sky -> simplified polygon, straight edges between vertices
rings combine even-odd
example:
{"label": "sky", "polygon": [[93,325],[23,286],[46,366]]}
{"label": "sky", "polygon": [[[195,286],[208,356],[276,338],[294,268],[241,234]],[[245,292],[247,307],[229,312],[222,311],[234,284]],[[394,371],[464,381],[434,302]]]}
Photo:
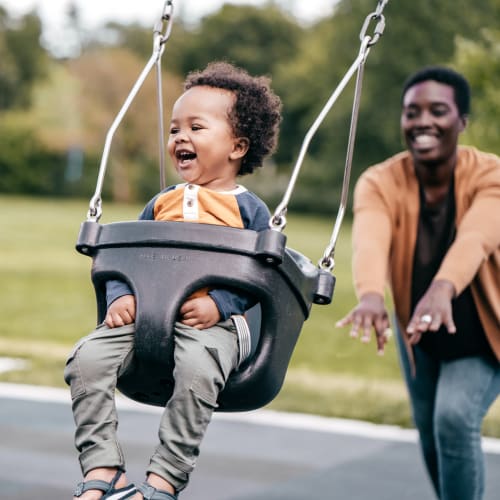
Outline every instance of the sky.
{"label": "sky", "polygon": [[[154,25],[164,6],[164,0],[144,0],[140,2],[129,0],[73,0],[79,9],[82,20],[90,29],[108,21],[126,22],[137,21],[147,25]],[[36,7],[46,25],[55,26],[60,22],[72,0],[0,0],[0,5],[6,8],[13,15],[22,14]],[[266,0],[174,0],[174,9],[181,9],[195,21],[201,17],[220,8],[225,3],[241,5],[247,4],[258,5],[266,4]],[[307,22],[329,14],[336,0],[290,0],[286,3],[295,14]]]}
{"label": "sky", "polygon": [[[160,20],[165,0],[145,0],[141,1],[123,0],[0,0],[0,6],[6,8],[10,15],[15,17],[36,9],[42,19],[43,25],[42,44],[54,54],[60,56],[70,55],[73,49],[65,24],[69,5],[73,2],[79,9],[80,20],[82,28],[86,30],[91,30],[111,21],[122,23],[137,22],[147,27],[152,27]],[[264,5],[268,0],[173,0],[174,10],[174,15],[182,10],[184,21],[196,23],[200,18],[217,10],[225,3],[240,5]],[[330,14],[337,0],[289,0],[281,3],[299,19],[306,24]]]}

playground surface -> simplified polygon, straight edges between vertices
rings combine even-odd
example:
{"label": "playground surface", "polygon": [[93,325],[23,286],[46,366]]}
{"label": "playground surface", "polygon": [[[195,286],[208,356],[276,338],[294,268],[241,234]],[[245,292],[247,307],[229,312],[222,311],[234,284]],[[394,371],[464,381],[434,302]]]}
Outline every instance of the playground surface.
{"label": "playground surface", "polygon": [[[422,465],[414,431],[353,421],[326,418],[308,415],[280,413],[267,410],[245,413],[216,413],[205,438],[196,470],[187,489],[179,496],[183,500],[347,500],[433,500],[433,495]],[[0,492],[3,500],[26,500],[34,498],[52,500],[69,499],[75,485],[81,479],[73,443],[73,424],[68,390],[9,384],[0,384]],[[156,430],[161,409],[142,405],[120,398],[119,403],[120,424],[119,433],[128,462],[128,474],[133,481],[142,481],[144,469],[156,441]],[[484,439],[488,483],[484,500],[495,500],[500,489],[500,476],[494,472],[500,469],[500,440]]]}

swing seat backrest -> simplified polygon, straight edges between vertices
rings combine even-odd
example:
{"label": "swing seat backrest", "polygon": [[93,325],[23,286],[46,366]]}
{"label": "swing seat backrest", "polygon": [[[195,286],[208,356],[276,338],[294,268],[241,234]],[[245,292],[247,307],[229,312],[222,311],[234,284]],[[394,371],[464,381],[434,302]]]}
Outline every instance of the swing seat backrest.
{"label": "swing seat backrest", "polygon": [[286,237],[281,233],[270,229],[262,232],[195,223],[147,221],[120,222],[102,225],[88,220],[82,224],[76,250],[93,258],[92,277],[97,299],[98,323],[102,322],[106,313],[105,282],[111,279],[119,279],[128,283],[136,298],[136,329],[133,361],[128,370],[119,376],[118,389],[133,400],[164,407],[171,395],[173,386],[173,328],[181,305],[190,294],[206,286],[239,289],[257,299],[262,317],[256,350],[251,357],[232,373],[218,400],[218,411],[246,411],[262,407],[271,401],[281,389],[289,362],[303,324],[309,314],[312,303],[329,304],[333,293],[334,279],[330,273],[320,270],[302,255],[285,247]]}

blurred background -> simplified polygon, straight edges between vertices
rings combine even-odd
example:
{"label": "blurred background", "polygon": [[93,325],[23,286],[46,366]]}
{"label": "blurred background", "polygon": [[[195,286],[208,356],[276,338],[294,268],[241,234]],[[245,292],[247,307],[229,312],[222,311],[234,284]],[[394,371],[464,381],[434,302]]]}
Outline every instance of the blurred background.
{"label": "blurred background", "polygon": [[[87,201],[93,195],[105,134],[152,51],[153,26],[160,18],[163,0],[137,2],[77,0],[0,0],[0,283],[0,357],[21,362],[0,375],[0,381],[63,386],[62,373],[65,357],[72,344],[95,324],[95,307],[89,276],[90,262],[73,252],[80,222],[85,218]],[[175,1],[175,22],[163,59],[166,120],[187,72],[204,67],[211,60],[225,59],[247,69],[251,73],[269,75],[285,106],[279,150],[260,172],[241,181],[274,208],[280,202],[305,133],[359,51],[359,34],[366,16],[377,8],[376,0]],[[351,185],[365,168],[403,149],[399,131],[400,91],[408,74],[425,65],[446,64],[464,73],[472,85],[472,115],[462,141],[499,154],[498,119],[500,112],[500,0],[451,0],[408,2],[392,0],[385,7],[386,27],[384,35],[372,49],[366,65]],[[365,419],[411,426],[393,344],[389,346],[385,358],[375,356],[375,346],[361,346],[332,325],[355,304],[350,275],[350,221],[345,221],[336,259],[337,290],[332,307],[313,309],[298,345],[283,392],[273,405],[282,409]],[[352,102],[353,81],[345,90],[312,142],[290,204],[289,242],[313,259],[318,259],[326,246],[339,202]],[[154,74],[146,82],[114,139],[103,196],[105,219],[135,218],[142,205],[159,189],[156,94]],[[500,416],[486,421],[489,435],[500,435]],[[167,183],[177,182],[172,171],[167,172]]]}
{"label": "blurred background", "polygon": [[[3,0],[0,4],[0,193],[58,196],[89,196],[95,178],[104,134],[152,50],[152,27],[160,15],[164,2],[31,1]],[[166,111],[179,93],[181,82],[188,71],[201,68],[213,59],[226,59],[255,73],[271,75],[274,88],[284,101],[284,118],[279,150],[272,165],[263,170],[256,188],[272,206],[278,200],[305,133],[359,50],[359,33],[366,15],[376,9],[376,0],[232,2],[215,1],[203,2],[175,1],[175,23],[164,57]],[[427,64],[447,64],[465,73],[473,88],[473,107],[470,127],[462,139],[498,154],[497,119],[500,109],[499,0],[468,1],[464,0],[421,1],[417,2],[389,2],[385,10],[387,26],[385,33],[368,58],[353,168],[354,179],[366,166],[402,149],[399,130],[400,89],[405,78],[416,69]],[[157,186],[157,156],[154,81],[149,81],[129,114],[114,147],[107,193],[109,199],[127,202],[146,200]],[[338,202],[337,186],[341,183],[352,96],[348,88],[314,139],[290,208],[306,212],[333,214]]]}

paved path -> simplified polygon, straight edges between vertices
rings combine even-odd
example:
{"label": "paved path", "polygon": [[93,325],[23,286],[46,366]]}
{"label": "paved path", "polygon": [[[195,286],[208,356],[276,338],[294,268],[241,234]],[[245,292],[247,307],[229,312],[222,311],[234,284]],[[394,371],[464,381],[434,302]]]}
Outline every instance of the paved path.
{"label": "paved path", "polygon": [[[423,470],[415,441],[415,432],[395,428],[311,416],[283,414],[263,410],[244,414],[216,414],[203,445],[201,455],[190,485],[181,498],[187,500],[431,500],[433,496]],[[5,500],[69,500],[74,486],[79,480],[79,471],[72,443],[73,426],[67,391],[62,390],[0,384],[0,499]],[[142,470],[155,443],[159,409],[124,401],[120,406],[120,434],[128,461],[129,474],[134,481],[142,481]],[[486,500],[498,500],[500,488],[500,440],[486,440],[488,485]]]}

